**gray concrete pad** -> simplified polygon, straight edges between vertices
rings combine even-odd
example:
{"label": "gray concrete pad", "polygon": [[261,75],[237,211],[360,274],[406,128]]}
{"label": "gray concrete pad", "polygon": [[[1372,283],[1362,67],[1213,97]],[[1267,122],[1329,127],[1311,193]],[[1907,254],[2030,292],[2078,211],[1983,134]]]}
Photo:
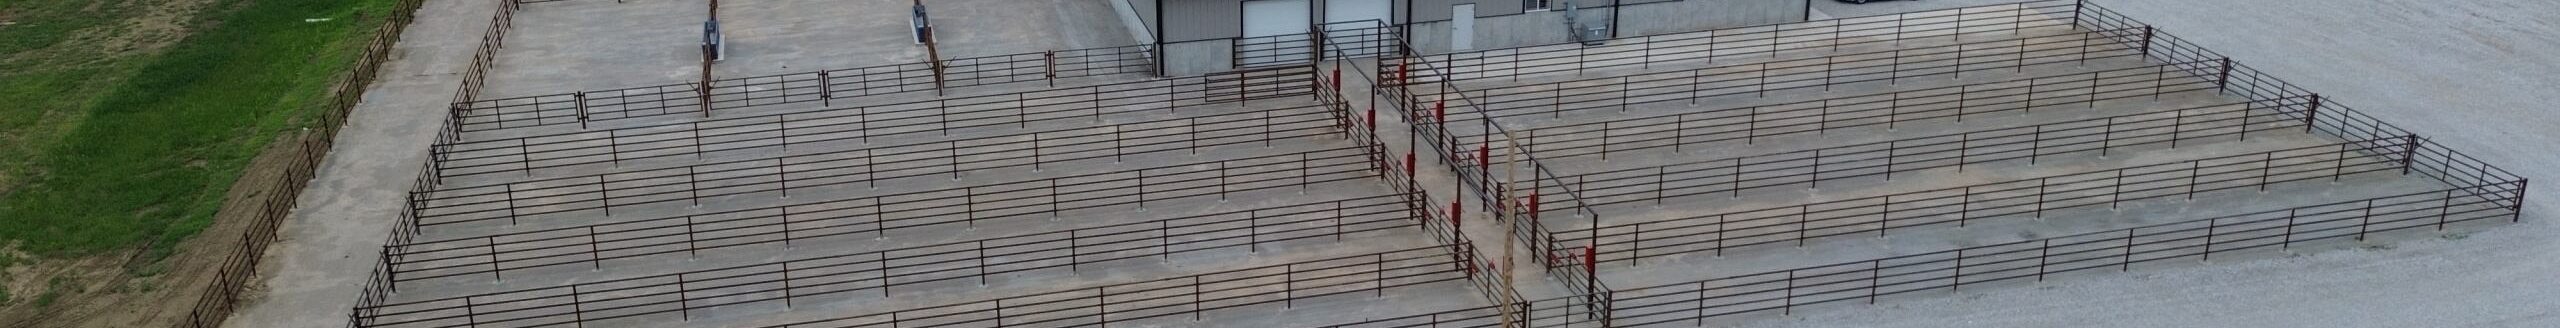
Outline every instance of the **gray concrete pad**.
{"label": "gray concrete pad", "polygon": [[710,11],[708,1],[645,0],[641,1],[589,1],[550,2],[524,5],[516,12],[506,38],[488,74],[483,98],[492,98],[698,81],[701,73],[702,29]]}
{"label": "gray concrete pad", "polygon": [[[695,82],[700,81],[702,25],[711,15],[708,1],[559,1],[528,4],[519,12],[509,41],[489,79],[490,98]],[[915,42],[909,24],[909,0],[821,1],[782,0],[722,3],[719,13],[728,52],[723,60],[713,63],[710,74],[716,79],[926,62],[930,58],[925,46]],[[941,38],[941,59],[1040,53],[1044,51],[1115,47],[1135,44],[1118,26],[1107,4],[1096,1],[1045,0],[1033,1],[948,0],[927,2]]]}
{"label": "gray concrete pad", "polygon": [[[2441,235],[2428,231],[2372,243],[2343,245],[2351,250],[2298,252],[2184,265],[2128,274],[2109,272],[2034,287],[1972,289],[1956,294],[1926,293],[1884,306],[1849,305],[1787,317],[1765,316],[1728,324],[1758,327],[1932,327],[1958,325],[1991,327],[2306,326],[2351,327],[2461,326],[2526,327],[2555,325],[2550,295],[2560,288],[2547,279],[2560,253],[2549,241],[2557,233],[2548,196],[2529,201],[2521,224]],[[2230,56],[2378,117],[2529,177],[2553,176],[2552,135],[2539,128],[2555,124],[2542,105],[2555,101],[2543,77],[2560,72],[2560,67],[2532,55],[2560,48],[2550,31],[2560,30],[2541,14],[2560,10],[2547,2],[2358,0],[2325,3],[2197,1],[2093,1]],[[1888,2],[1854,7],[1879,11],[1936,8],[1988,1],[1933,0]]]}
{"label": "gray concrete pad", "polygon": [[381,73],[354,110],[313,180],[299,196],[299,208],[281,224],[279,236],[253,283],[258,296],[244,298],[226,325],[240,327],[343,327],[377,259],[384,238],[405,206],[400,202],[427,156],[423,149],[433,142],[445,109],[498,2],[488,1],[427,1],[416,14],[416,21],[404,30],[390,60],[382,64]]}

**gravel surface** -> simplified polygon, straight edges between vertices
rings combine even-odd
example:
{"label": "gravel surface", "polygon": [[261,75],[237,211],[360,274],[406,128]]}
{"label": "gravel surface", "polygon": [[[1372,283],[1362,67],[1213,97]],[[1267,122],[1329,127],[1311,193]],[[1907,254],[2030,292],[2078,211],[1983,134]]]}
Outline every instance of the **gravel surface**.
{"label": "gravel surface", "polygon": [[[2549,188],[2538,188],[2528,201],[2524,223],[2444,238],[2384,241],[2362,249],[2317,252],[2291,258],[2238,261],[2064,280],[2032,288],[1997,288],[1869,306],[1846,306],[1734,324],[1774,327],[2040,327],[2063,326],[2149,327],[2560,327],[2560,217]],[[2532,179],[2549,181],[2560,172],[2560,159],[2548,145],[2560,144],[2560,118],[2549,109],[2560,100],[2560,64],[2551,54],[2560,51],[2560,2],[2533,0],[2338,0],[2332,1],[2120,0],[2093,1],[2192,41]],[[1843,17],[1999,3],[2006,1],[1934,0],[1854,5],[1822,3],[1816,9]]]}

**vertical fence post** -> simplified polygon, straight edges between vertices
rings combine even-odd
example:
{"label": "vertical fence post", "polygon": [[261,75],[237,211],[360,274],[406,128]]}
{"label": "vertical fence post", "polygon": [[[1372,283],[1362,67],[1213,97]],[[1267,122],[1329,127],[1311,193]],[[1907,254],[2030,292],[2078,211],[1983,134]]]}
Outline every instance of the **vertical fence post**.
{"label": "vertical fence post", "polygon": [[2363,208],[2360,217],[2360,222],[2358,226],[2359,231],[2356,240],[2360,242],[2365,241],[2368,234],[2372,216],[2372,209],[2374,205],[2374,200],[2368,199]]}
{"label": "vertical fence post", "polygon": [[[2147,57],[2151,56],[2150,48],[2155,35],[2154,27],[2146,25],[2143,28],[2142,40],[2140,40],[2140,47],[2138,50],[2142,52],[2143,56]],[[2164,57],[2163,62],[2167,62]]]}
{"label": "vertical fence post", "polygon": [[2407,175],[2411,173],[2413,167],[2414,161],[2413,161],[2418,149],[2421,145],[2422,140],[2417,134],[2404,135],[2405,143],[2402,156],[2399,163],[2402,168],[2402,174]]}
{"label": "vertical fence post", "polygon": [[2309,95],[2309,104],[2307,105],[2303,120],[2305,125],[2305,133],[2311,133],[2316,127],[2316,118],[2323,100],[2321,95],[2315,93]]}
{"label": "vertical fence post", "polygon": [[574,105],[577,111],[577,115],[581,130],[587,129],[590,115],[587,105],[585,92],[581,91],[573,94]]}
{"label": "vertical fence post", "polygon": [[2080,23],[2086,0],[2075,0],[2072,12],[2072,26],[2077,27]]}
{"label": "vertical fence post", "polygon": [[2225,57],[2219,60],[2220,63],[2215,83],[2217,86],[2217,94],[2222,94],[2228,91],[2228,81],[2230,73],[2234,67],[2233,61],[2229,57]]}

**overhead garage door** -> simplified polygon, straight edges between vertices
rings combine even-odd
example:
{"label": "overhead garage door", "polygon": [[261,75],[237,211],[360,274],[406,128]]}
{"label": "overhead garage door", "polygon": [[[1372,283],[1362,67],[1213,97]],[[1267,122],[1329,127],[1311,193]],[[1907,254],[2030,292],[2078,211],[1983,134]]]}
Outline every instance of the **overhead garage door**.
{"label": "overhead garage door", "polygon": [[1244,67],[1307,62],[1310,58],[1308,53],[1310,18],[1309,0],[1247,0],[1242,3],[1244,38],[1237,42],[1237,62]]}

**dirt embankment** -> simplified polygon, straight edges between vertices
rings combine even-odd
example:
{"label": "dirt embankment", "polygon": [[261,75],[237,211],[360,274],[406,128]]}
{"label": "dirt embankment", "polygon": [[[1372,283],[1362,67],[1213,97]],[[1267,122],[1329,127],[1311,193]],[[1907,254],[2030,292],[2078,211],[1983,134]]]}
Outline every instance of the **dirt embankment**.
{"label": "dirt embankment", "polygon": [[[210,226],[183,242],[164,258],[145,253],[156,245],[138,245],[130,250],[71,257],[40,257],[0,245],[0,327],[166,327],[182,325],[214,284],[226,260],[239,253],[269,198],[296,196],[268,192],[287,182],[286,167],[302,155],[303,139],[329,137],[305,133],[283,133],[258,155],[226,194],[224,205]],[[90,60],[145,59],[183,39],[189,33],[187,26],[200,13],[214,11],[209,0],[177,0],[152,3],[149,9],[116,23],[77,31],[66,49],[49,49],[44,51],[94,54]]]}
{"label": "dirt embankment", "polygon": [[[71,259],[30,260],[7,271],[6,289],[13,299],[0,313],[0,324],[9,327],[165,327],[181,325],[216,281],[226,260],[244,250],[239,247],[257,225],[261,205],[272,197],[295,197],[291,194],[266,194],[274,185],[286,183],[285,167],[300,155],[301,138],[326,137],[304,133],[282,135],[257,157],[232,189],[212,225],[175,248],[174,254],[152,263],[138,250]],[[260,288],[253,285],[238,288]]]}

